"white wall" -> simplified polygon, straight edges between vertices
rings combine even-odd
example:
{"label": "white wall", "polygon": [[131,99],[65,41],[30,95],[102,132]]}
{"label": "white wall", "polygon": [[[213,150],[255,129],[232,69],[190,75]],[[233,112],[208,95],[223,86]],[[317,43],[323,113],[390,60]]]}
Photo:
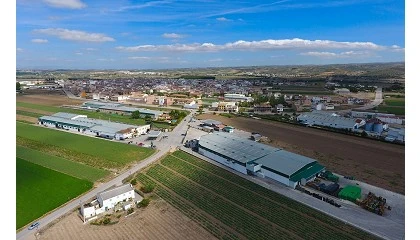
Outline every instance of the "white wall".
{"label": "white wall", "polygon": [[217,155],[207,151],[202,148],[199,147],[199,153],[216,161],[231,168],[244,174],[247,174],[246,167],[243,166],[229,161],[226,159]]}
{"label": "white wall", "polygon": [[82,215],[85,217],[83,218],[88,218],[92,217],[96,215],[95,209],[92,205],[92,207],[82,207]]}
{"label": "white wall", "polygon": [[98,198],[99,203],[100,201],[101,207],[110,209],[114,207],[118,202],[121,202],[130,198],[134,198],[134,190],[131,190],[131,191],[124,193],[109,199],[107,199],[102,202],[102,201],[103,200]]}
{"label": "white wall", "polygon": [[279,175],[266,169],[262,168],[261,167],[261,172],[266,176],[264,177],[268,177],[279,182],[288,186],[289,186],[289,179]]}

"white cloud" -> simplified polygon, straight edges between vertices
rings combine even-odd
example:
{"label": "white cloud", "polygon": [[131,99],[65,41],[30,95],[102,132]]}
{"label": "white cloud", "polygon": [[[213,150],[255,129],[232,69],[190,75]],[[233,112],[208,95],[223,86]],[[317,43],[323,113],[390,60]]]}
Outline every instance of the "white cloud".
{"label": "white cloud", "polygon": [[47,5],[58,8],[63,8],[76,9],[80,9],[86,7],[86,4],[85,4],[79,0],[43,0]]}
{"label": "white cloud", "polygon": [[216,18],[216,20],[221,21],[231,21],[233,20],[223,17],[218,17],[220,18]]}
{"label": "white cloud", "polygon": [[171,58],[167,57],[154,57],[138,56],[134,56],[132,57],[128,57],[128,59],[133,60],[145,60],[150,61],[150,60],[154,61],[157,60],[161,61],[164,60],[168,60]]}
{"label": "white cloud", "polygon": [[85,48],[86,51],[96,51],[98,49],[94,48]]}
{"label": "white cloud", "polygon": [[83,55],[83,53],[81,52],[77,52],[74,54],[79,55]]}
{"label": "white cloud", "polygon": [[220,62],[224,60],[221,58],[217,58],[215,59],[209,59],[208,62]]}
{"label": "white cloud", "polygon": [[100,33],[90,33],[82,31],[77,30],[73,30],[58,28],[49,28],[45,29],[37,29],[33,31],[36,33],[44,34],[48,35],[55,36],[61,39],[66,40],[74,41],[91,42],[100,42],[115,41],[115,39]]}
{"label": "white cloud", "polygon": [[48,40],[46,39],[32,39],[31,42],[36,43],[48,43]]}
{"label": "white cloud", "polygon": [[184,35],[173,33],[165,33],[161,35],[163,36],[162,37],[166,38],[175,39],[180,39],[185,37]]}
{"label": "white cloud", "polygon": [[16,51],[19,52],[23,52],[23,49],[21,48],[16,48]]}
{"label": "white cloud", "polygon": [[96,60],[99,60],[97,61],[111,62],[116,61],[114,59],[110,58],[111,59],[104,58],[100,58]]}
{"label": "white cloud", "polygon": [[394,52],[405,52],[405,48],[401,48],[400,46],[396,45],[392,45],[391,47],[391,51]]}
{"label": "white cloud", "polygon": [[118,50],[133,52],[144,51],[160,51],[183,52],[215,52],[222,51],[249,50],[253,51],[260,50],[278,50],[321,49],[334,49],[377,50],[384,50],[388,48],[370,42],[341,42],[326,40],[307,40],[296,38],[292,39],[285,39],[275,40],[271,39],[258,41],[245,41],[241,40],[231,43],[227,43],[220,45],[209,43],[174,44],[168,45],[142,45],[130,47],[119,46],[115,48]]}
{"label": "white cloud", "polygon": [[371,52],[367,51],[347,51],[345,52],[336,53],[332,52],[310,52],[300,53],[300,55],[307,56],[311,56],[323,58],[341,58],[360,57],[371,57],[375,55]]}

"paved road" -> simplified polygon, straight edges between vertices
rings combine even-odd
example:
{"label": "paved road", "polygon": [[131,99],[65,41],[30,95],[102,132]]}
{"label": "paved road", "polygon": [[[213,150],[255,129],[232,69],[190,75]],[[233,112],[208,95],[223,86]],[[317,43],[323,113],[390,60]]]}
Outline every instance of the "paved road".
{"label": "paved road", "polygon": [[[188,122],[193,114],[191,112],[185,119],[187,121],[182,121],[178,126],[174,128],[172,132],[167,132],[168,138],[157,143],[157,152],[148,158],[135,165],[135,166],[108,182],[100,185],[94,189],[83,195],[75,199],[63,206],[38,220],[37,220],[40,224],[40,229],[69,212],[80,206],[80,203],[84,203],[90,201],[90,199],[96,196],[96,194],[109,188],[115,185],[117,186],[122,184],[122,180],[126,178],[130,175],[138,171],[157,160],[166,154],[170,150],[182,145],[182,141],[184,137],[182,134],[186,133],[188,126]],[[36,229],[32,230],[26,228],[17,233],[16,238],[19,239],[35,239]]]}

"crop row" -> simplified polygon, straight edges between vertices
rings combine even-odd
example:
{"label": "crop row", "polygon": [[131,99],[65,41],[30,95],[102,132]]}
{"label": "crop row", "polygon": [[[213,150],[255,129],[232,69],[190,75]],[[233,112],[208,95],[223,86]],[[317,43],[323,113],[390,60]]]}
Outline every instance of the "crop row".
{"label": "crop row", "polygon": [[248,190],[265,197],[275,202],[296,210],[321,221],[329,225],[346,232],[357,238],[362,239],[378,239],[370,234],[361,230],[346,224],[341,221],[315,210],[307,206],[272,191],[252,182],[240,177],[221,168],[211,164],[185,152],[181,151],[177,151],[171,154],[191,164],[225,179],[238,185]]}
{"label": "crop row", "polygon": [[263,198],[255,193],[232,184],[222,178],[219,178],[207,172],[174,157],[168,155],[162,162],[162,164],[170,168],[206,188],[213,191],[234,203],[235,203],[257,214],[271,222],[298,235],[306,239],[352,239],[352,237],[338,230],[315,221],[308,221],[307,217],[303,214],[276,204]]}
{"label": "crop row", "polygon": [[198,207],[227,225],[231,227],[241,234],[253,239],[298,239],[298,238],[286,231],[264,221],[262,221],[252,214],[246,211],[217,195],[204,188],[193,183],[177,175],[160,165],[155,165],[147,171],[147,175],[148,175],[161,183],[182,197],[188,200]]}
{"label": "crop row", "polygon": [[143,184],[150,184],[156,186],[155,189],[156,194],[180,211],[185,215],[196,222],[209,232],[219,239],[234,240],[239,239],[239,237],[221,225],[215,222],[208,219],[205,215],[195,208],[174,194],[171,193],[164,188],[160,187],[161,186],[154,184],[156,183],[144,174],[137,174],[137,180]]}

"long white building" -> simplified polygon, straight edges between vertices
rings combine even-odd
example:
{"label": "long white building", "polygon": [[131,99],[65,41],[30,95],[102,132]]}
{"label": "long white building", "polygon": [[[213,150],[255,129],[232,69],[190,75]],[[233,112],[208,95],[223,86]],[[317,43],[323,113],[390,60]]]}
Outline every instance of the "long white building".
{"label": "long white building", "polygon": [[247,97],[243,94],[224,94],[224,100],[226,101],[243,102],[252,102],[253,100],[253,98],[251,97]]}
{"label": "long white building", "polygon": [[146,134],[149,129],[150,129],[150,125],[146,125],[138,126],[96,119],[87,118],[87,115],[82,115],[60,112],[54,114],[50,116],[45,116],[39,117],[38,122],[39,124],[47,127],[63,129],[75,132],[79,132],[88,135],[96,136],[111,139],[121,140],[133,137],[137,135]]}
{"label": "long white building", "polygon": [[244,174],[250,174],[270,178],[288,186],[294,188],[302,181],[306,182],[312,179],[325,168],[314,159],[296,154],[243,138],[238,137],[231,134],[221,132],[205,135],[200,138],[198,144],[198,152],[205,156]]}
{"label": "long white building", "polygon": [[311,126],[319,126],[330,127],[340,129],[347,129],[351,130],[358,129],[367,123],[365,120],[361,119],[348,118],[342,117],[332,113],[319,111],[313,111],[311,112],[303,113],[296,118],[300,123]]}

